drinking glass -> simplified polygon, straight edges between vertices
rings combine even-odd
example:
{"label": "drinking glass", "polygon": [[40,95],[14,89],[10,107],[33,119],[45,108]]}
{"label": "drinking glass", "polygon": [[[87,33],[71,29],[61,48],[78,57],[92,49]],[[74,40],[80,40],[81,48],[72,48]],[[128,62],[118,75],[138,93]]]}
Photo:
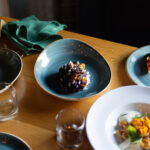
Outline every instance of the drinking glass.
{"label": "drinking glass", "polygon": [[56,116],[56,128],[57,140],[57,144],[61,147],[65,149],[73,149],[77,148],[82,144],[84,135],[85,118],[84,116],[79,110],[75,109],[62,109],[64,110],[60,110],[58,114]]}
{"label": "drinking glass", "polygon": [[18,110],[18,106],[16,98],[16,90],[14,86],[9,84],[10,83],[0,83],[0,121],[4,121],[9,120],[13,118],[17,115]]}

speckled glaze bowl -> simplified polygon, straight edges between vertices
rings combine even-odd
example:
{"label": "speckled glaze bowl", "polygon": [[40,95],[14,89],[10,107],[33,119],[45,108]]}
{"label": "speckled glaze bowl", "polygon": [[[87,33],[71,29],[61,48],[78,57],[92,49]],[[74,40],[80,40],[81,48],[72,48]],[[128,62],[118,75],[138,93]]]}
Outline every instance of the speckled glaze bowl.
{"label": "speckled glaze bowl", "polygon": [[3,82],[9,83],[10,85],[14,83],[16,81],[20,74],[22,69],[23,64],[22,61],[21,57],[15,52],[12,50],[4,48],[0,48],[0,80],[1,84]]}
{"label": "speckled glaze bowl", "polygon": [[147,71],[146,57],[145,56],[150,53],[150,45],[142,47],[135,51],[128,57],[126,65],[126,69],[129,76],[137,85],[150,86],[150,75]]}
{"label": "speckled glaze bowl", "polygon": [[[46,47],[37,59],[34,70],[35,76],[36,79],[41,88],[42,88],[47,92],[53,95],[62,99],[67,100],[77,101],[97,94],[106,88],[106,87],[109,83],[111,78],[111,73],[110,68],[105,59],[94,49],[85,43],[81,41],[73,39],[60,39],[62,40],[58,40]],[[81,63],[85,63],[86,67],[86,70],[89,72],[90,76],[90,82],[85,89],[77,92],[71,93],[62,93],[60,89],[59,85],[57,85],[57,79],[56,77],[58,73],[60,67],[61,67],[70,61],[78,61]]]}

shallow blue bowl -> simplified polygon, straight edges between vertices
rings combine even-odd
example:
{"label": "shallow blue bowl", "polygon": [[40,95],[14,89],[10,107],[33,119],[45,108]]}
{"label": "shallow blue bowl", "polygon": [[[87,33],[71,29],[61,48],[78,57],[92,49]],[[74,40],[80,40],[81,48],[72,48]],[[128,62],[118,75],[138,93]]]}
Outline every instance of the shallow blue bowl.
{"label": "shallow blue bowl", "polygon": [[143,47],[142,47],[137,50],[130,55],[127,60],[126,67],[129,77],[134,81],[137,85],[150,86],[150,75],[147,71],[147,67],[146,60],[145,56],[150,53],[150,46],[145,46]]}
{"label": "shallow blue bowl", "polygon": [[[39,56],[36,62],[34,70],[35,76],[36,79],[38,83],[44,90],[53,95],[57,97],[61,98],[65,100],[72,100],[76,101],[85,98],[92,96],[99,93],[100,92],[109,84],[111,77],[111,73],[109,65],[107,63],[103,57],[95,50],[91,47],[85,43],[81,41],[73,39],[61,39],[49,45]],[[90,76],[90,82],[84,90],[78,92],[70,93],[62,93],[59,86],[57,85],[56,78],[57,75],[60,67],[69,62],[70,61],[78,61],[81,63],[85,63],[86,66],[86,70],[89,72]]]}

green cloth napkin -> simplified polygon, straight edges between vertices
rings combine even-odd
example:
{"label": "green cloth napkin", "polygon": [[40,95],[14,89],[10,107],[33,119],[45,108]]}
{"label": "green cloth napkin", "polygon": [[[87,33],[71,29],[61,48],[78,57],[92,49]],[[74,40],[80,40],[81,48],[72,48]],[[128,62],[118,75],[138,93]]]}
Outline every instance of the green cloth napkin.
{"label": "green cloth napkin", "polygon": [[29,55],[35,52],[43,50],[47,45],[56,40],[64,38],[62,36],[57,34],[58,31],[61,30],[65,29],[67,26],[56,21],[41,21],[34,16],[30,16],[18,21],[10,22],[4,25],[2,29],[2,32],[17,45],[20,49],[24,51],[26,55]]}

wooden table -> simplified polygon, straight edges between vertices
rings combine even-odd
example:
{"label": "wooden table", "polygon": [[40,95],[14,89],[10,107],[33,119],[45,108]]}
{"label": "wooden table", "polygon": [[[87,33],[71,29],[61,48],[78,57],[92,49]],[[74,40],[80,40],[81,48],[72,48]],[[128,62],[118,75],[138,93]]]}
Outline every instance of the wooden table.
{"label": "wooden table", "polygon": [[[56,143],[55,120],[54,121],[55,116],[60,109],[67,108],[76,108],[82,112],[86,116],[91,106],[96,100],[99,97],[106,92],[110,90],[121,86],[130,85],[134,84],[130,79],[127,74],[125,67],[127,58],[131,53],[137,49],[136,47],[132,47],[130,46],[112,42],[92,37],[71,32],[65,31],[58,32],[65,38],[72,38],[81,40],[87,43],[93,47],[105,58],[109,65],[111,69],[112,75],[111,81],[108,87],[102,92],[98,95],[79,102],[70,102],[61,100],[50,95],[40,88],[35,79],[34,74],[34,67],[36,60],[40,53],[33,54],[29,56],[23,56],[23,69],[18,79],[15,83],[16,88],[17,92],[17,99],[19,103],[19,111],[18,115],[15,119],[5,122],[0,123],[0,131],[7,132],[13,134],[20,137],[24,140],[30,145],[33,150],[60,150]],[[3,36],[0,40],[0,47],[7,47],[12,49],[17,50],[18,48],[10,42],[7,38]],[[78,150],[93,150],[89,143],[88,139],[85,137],[84,143],[82,145]],[[6,22],[15,20],[15,19],[4,17],[0,17],[0,19],[4,19]]]}

